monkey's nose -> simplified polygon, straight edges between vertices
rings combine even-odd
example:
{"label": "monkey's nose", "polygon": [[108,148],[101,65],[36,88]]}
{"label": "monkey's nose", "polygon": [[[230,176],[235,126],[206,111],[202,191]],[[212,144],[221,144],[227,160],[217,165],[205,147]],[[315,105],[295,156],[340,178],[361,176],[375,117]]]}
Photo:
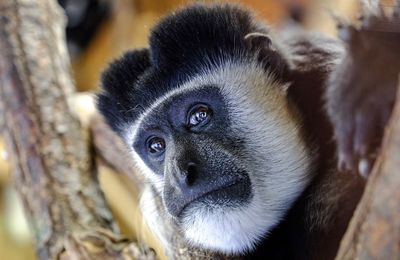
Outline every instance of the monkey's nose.
{"label": "monkey's nose", "polygon": [[192,162],[189,162],[176,173],[176,180],[179,187],[182,193],[186,193],[190,191],[195,184],[196,180],[198,177],[198,168],[196,164]]}

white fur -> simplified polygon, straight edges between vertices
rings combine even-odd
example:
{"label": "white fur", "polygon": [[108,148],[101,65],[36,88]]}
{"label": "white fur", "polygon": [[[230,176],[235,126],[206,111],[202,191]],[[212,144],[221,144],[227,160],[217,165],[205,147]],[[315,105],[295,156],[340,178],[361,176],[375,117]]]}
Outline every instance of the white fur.
{"label": "white fur", "polygon": [[[241,63],[228,61],[216,69],[206,69],[198,76],[160,98],[140,116],[135,125],[126,132],[125,138],[129,143],[133,141],[142,122],[150,112],[170,98],[186,91],[211,85],[219,86],[229,107],[231,121],[235,131],[246,134],[245,138],[248,149],[248,154],[243,163],[249,173],[252,185],[253,197],[248,205],[238,208],[210,207],[206,205],[195,207],[190,207],[184,213],[181,228],[186,238],[193,245],[228,253],[242,253],[249,250],[275,226],[279,223],[294,201],[305,188],[311,179],[312,165],[311,151],[301,136],[298,116],[287,102],[286,91],[287,86],[278,83],[261,67],[257,61],[252,60]],[[144,163],[136,152],[132,151],[134,157],[139,167],[145,175],[154,185],[158,192],[162,195],[163,183],[162,178],[154,174]],[[146,209],[144,213],[146,219],[153,219],[146,215]],[[153,222],[150,226],[157,228]],[[143,208],[149,207],[146,203]]]}
{"label": "white fur", "polygon": [[[163,245],[168,245],[167,231],[165,229],[163,225],[160,225],[160,221],[164,216],[163,212],[159,211],[151,188],[147,186],[144,189],[140,201],[140,205],[142,212],[145,217],[144,219],[147,223],[147,225],[152,231],[160,240]],[[168,246],[165,247],[168,249]]]}

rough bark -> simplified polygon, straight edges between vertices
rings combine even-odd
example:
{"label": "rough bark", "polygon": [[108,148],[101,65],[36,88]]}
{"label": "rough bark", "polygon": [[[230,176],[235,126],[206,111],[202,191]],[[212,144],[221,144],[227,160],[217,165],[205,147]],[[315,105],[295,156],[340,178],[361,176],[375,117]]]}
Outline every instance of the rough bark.
{"label": "rough bark", "polygon": [[98,184],[86,138],[77,118],[72,113],[68,100],[74,89],[69,70],[69,61],[64,40],[64,17],[55,0],[1,0],[0,5],[0,107],[5,119],[4,135],[7,142],[7,147],[12,159],[14,181],[23,203],[34,234],[38,257],[42,259],[68,258],[77,259],[113,258],[124,259],[154,256],[150,251],[143,252],[134,244],[117,236],[117,229]]}
{"label": "rough bark", "polygon": [[373,172],[369,178],[366,189],[341,244],[337,259],[398,259],[400,255],[400,155],[400,83],[399,85],[396,105],[388,127],[387,127],[381,153],[374,166]]}

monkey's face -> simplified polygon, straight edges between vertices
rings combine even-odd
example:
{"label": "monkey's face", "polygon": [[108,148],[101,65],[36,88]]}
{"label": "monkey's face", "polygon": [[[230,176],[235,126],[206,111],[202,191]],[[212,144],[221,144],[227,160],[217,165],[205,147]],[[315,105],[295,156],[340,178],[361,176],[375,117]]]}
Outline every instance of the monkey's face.
{"label": "monkey's face", "polygon": [[179,222],[190,208],[209,207],[227,206],[232,207],[237,207],[249,201],[252,195],[248,172],[241,159],[244,153],[243,138],[232,133],[229,118],[229,111],[218,88],[211,86],[205,86],[198,89],[182,92],[162,100],[144,116],[133,144],[135,150],[152,172],[150,177],[155,180],[158,190],[162,195],[164,204],[168,212]]}
{"label": "monkey's face", "polygon": [[300,134],[300,120],[287,101],[285,86],[275,81],[255,61],[246,63],[228,62],[215,69],[206,71],[163,96],[146,109],[125,134],[125,141],[131,145],[133,153],[138,165],[153,185],[161,197],[166,210],[191,243],[215,250],[231,253],[239,253],[250,249],[280,221],[298,195],[303,191],[310,178],[310,151]]}

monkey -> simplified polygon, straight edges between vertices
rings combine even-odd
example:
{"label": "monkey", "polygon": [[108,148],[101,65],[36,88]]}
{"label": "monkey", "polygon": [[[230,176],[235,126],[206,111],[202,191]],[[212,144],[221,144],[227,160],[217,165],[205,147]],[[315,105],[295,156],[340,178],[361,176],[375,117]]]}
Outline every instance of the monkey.
{"label": "monkey", "polygon": [[[141,200],[144,217],[167,249],[172,247],[158,218],[166,218],[176,225],[189,246],[246,258],[266,257],[272,259],[333,259],[345,230],[363,191],[365,180],[356,174],[345,174],[343,167],[335,167],[339,162],[336,153],[339,141],[336,134],[340,129],[340,115],[350,111],[340,107],[340,98],[349,94],[349,101],[355,100],[352,93],[361,91],[342,91],[348,85],[335,83],[333,78],[345,72],[339,66],[346,62],[346,46],[341,41],[320,34],[303,32],[286,34],[273,32],[268,25],[256,20],[251,12],[237,5],[227,4],[194,4],[182,8],[163,18],[151,31],[148,48],[131,50],[110,64],[103,73],[101,81],[102,89],[97,98],[97,107],[110,127],[124,140],[138,168],[148,181]],[[158,199],[162,204],[161,211],[155,204]]]}

